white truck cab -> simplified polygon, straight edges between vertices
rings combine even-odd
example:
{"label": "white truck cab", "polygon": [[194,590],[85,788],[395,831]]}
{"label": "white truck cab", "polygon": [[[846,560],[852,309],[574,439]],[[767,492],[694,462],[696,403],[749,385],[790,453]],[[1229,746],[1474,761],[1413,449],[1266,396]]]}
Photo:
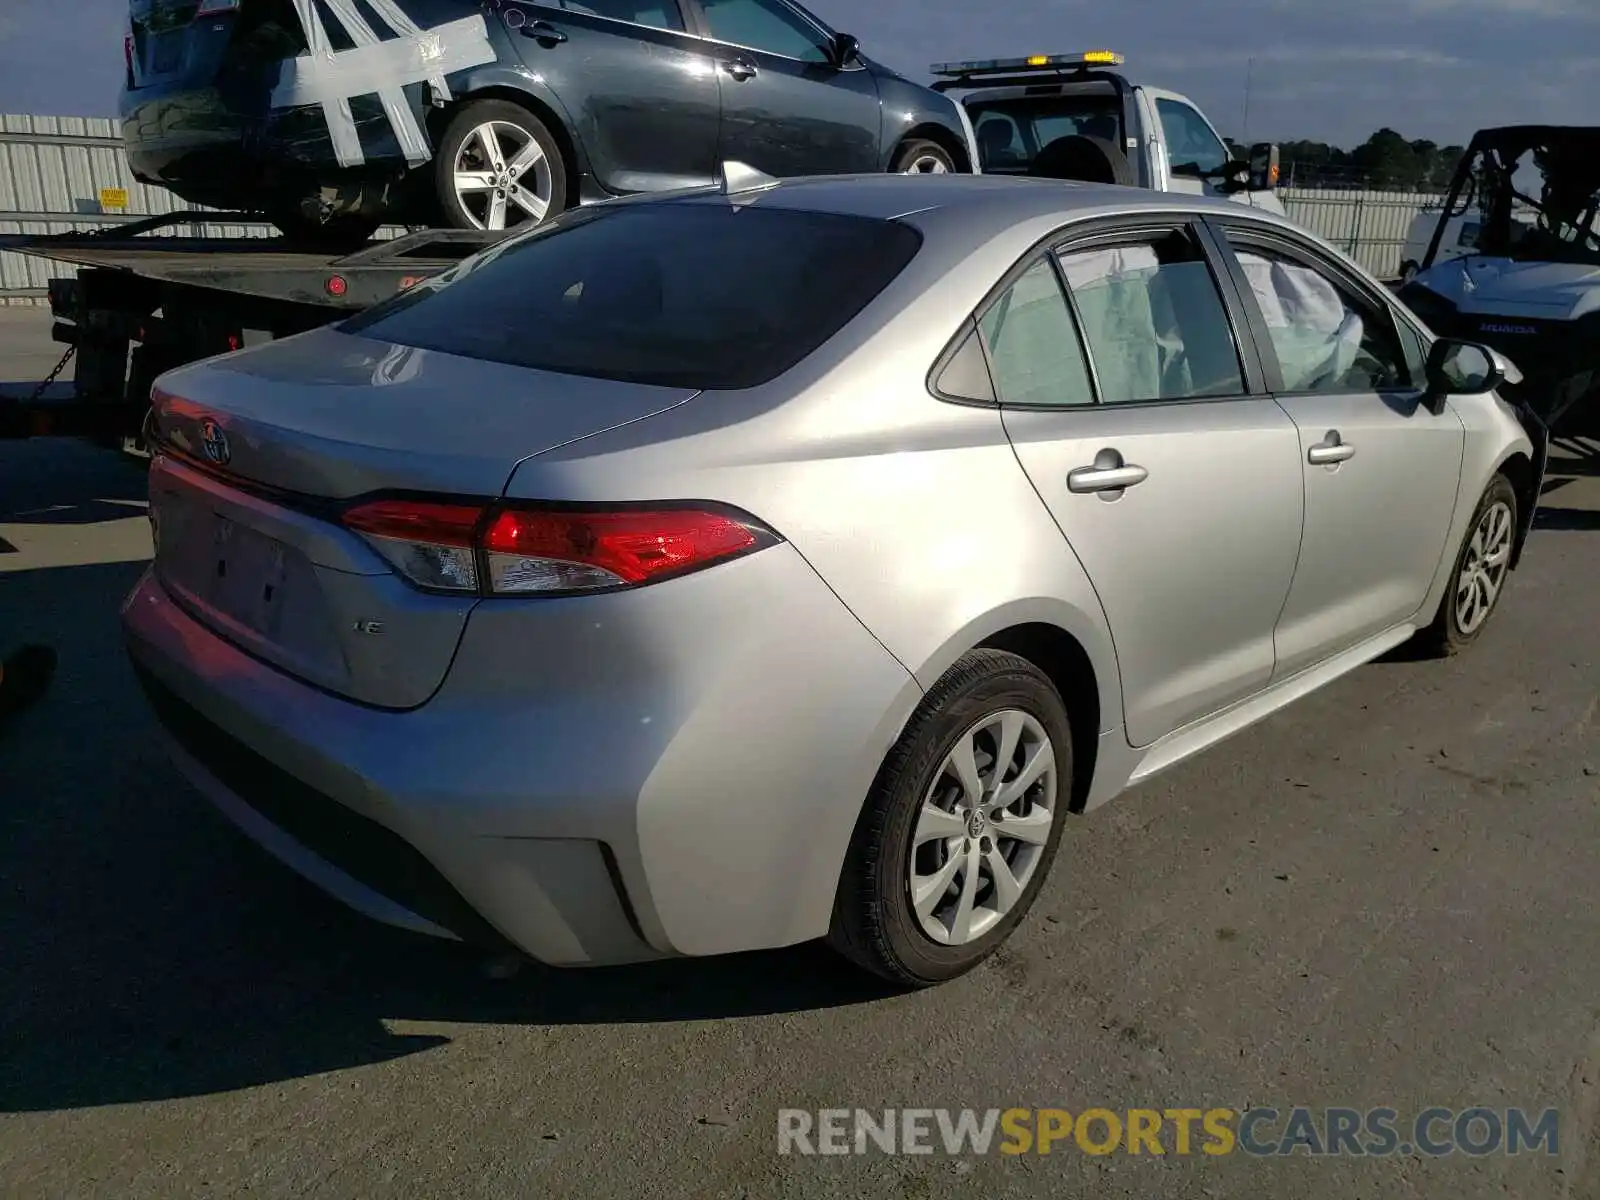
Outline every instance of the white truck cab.
{"label": "white truck cab", "polygon": [[1252,147],[1249,161],[1235,160],[1212,123],[1192,101],[1178,93],[1132,82],[1115,69],[1126,61],[1119,53],[1100,51],[932,64],[936,91],[960,91],[978,148],[978,171],[990,174],[1027,174],[1121,184],[1157,190],[1217,195],[1282,214],[1284,208],[1277,196],[1277,147],[1266,143]]}

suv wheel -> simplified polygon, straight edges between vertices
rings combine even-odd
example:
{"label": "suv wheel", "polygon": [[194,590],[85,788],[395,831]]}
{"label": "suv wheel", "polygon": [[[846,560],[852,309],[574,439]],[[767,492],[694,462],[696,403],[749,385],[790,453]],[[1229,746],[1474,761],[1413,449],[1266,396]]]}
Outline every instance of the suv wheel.
{"label": "suv wheel", "polygon": [[955,978],[977,966],[1000,946],[1031,907],[1055,855],[1072,790],[1072,747],[1067,709],[1049,679],[1027,659],[994,650],[975,650],[962,657],[928,693],[886,760],[861,815],[840,879],[829,943],[860,966],[900,986],[921,987]]}
{"label": "suv wheel", "polygon": [[516,104],[493,99],[469,102],[449,122],[435,156],[435,192],[446,223],[453,228],[495,230],[531,227],[561,213],[566,205],[567,179],[558,144],[541,120]]}
{"label": "suv wheel", "polygon": [[954,159],[949,152],[937,143],[924,139],[911,139],[903,144],[896,152],[891,167],[891,172],[913,174],[920,173],[933,174],[956,173]]}

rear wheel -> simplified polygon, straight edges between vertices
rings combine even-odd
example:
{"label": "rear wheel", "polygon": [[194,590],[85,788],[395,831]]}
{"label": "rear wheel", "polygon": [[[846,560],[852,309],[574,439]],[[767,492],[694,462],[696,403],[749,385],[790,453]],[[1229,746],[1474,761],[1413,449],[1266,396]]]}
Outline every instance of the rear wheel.
{"label": "rear wheel", "polygon": [[436,198],[447,225],[455,228],[493,230],[531,228],[559,214],[566,206],[568,180],[557,142],[544,123],[527,110],[507,101],[489,99],[468,103],[450,121],[441,140],[434,162]]}
{"label": "rear wheel", "polygon": [[1514,487],[1504,475],[1495,475],[1475,511],[1453,569],[1451,580],[1432,623],[1420,636],[1421,647],[1441,657],[1453,655],[1478,640],[1497,608],[1509,577],[1511,556],[1518,526],[1518,503]]}
{"label": "rear wheel", "polygon": [[930,174],[955,173],[956,168],[953,157],[946,149],[935,142],[925,139],[911,139],[900,146],[895,155],[891,167],[891,172],[913,174],[921,173]]}
{"label": "rear wheel", "polygon": [[1072,782],[1071,736],[1067,710],[1049,679],[1027,659],[994,650],[975,650],[962,657],[929,692],[884,763],[858,823],[841,878],[829,942],[836,950],[870,971],[901,986],[922,987],[954,978],[976,967],[1002,944],[1033,904],[1058,846]]}

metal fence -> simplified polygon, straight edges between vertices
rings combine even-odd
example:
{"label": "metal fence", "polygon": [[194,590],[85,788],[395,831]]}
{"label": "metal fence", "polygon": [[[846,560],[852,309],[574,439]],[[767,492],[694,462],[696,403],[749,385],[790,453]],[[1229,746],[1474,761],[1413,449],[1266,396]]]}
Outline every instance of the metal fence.
{"label": "metal fence", "polygon": [[[1436,215],[1444,198],[1443,194],[1339,189],[1285,189],[1278,193],[1290,218],[1347,252],[1371,272],[1384,279],[1396,278],[1407,255],[1406,248],[1417,217],[1429,209]],[[1421,252],[1413,246],[1414,257]]]}
{"label": "metal fence", "polygon": [[[167,191],[135,182],[120,149],[118,121],[104,119],[11,115],[0,115],[0,233],[46,234],[94,228],[192,208]],[[1278,192],[1291,218],[1345,250],[1382,278],[1398,276],[1407,236],[1418,213],[1441,197],[1420,193],[1285,188]],[[0,251],[0,305],[43,303],[48,278],[73,272],[72,266]],[[269,226],[217,222],[178,225],[171,234],[216,237],[268,236]],[[386,229],[379,236],[392,236],[398,230]]]}

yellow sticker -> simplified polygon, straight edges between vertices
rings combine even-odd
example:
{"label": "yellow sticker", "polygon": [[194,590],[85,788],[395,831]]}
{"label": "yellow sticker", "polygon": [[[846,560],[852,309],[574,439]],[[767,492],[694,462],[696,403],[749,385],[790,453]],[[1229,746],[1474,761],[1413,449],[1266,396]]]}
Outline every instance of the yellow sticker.
{"label": "yellow sticker", "polygon": [[99,192],[99,202],[102,210],[125,209],[129,206],[129,194],[126,188],[102,188]]}

